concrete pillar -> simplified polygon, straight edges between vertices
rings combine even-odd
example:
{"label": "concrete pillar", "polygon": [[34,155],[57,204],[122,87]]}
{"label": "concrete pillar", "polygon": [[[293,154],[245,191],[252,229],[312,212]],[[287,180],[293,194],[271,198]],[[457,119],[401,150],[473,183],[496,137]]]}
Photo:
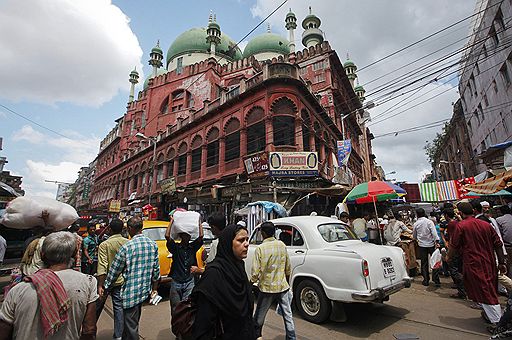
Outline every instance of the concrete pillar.
{"label": "concrete pillar", "polygon": [[190,151],[189,150],[186,154],[187,161],[186,168],[186,180],[187,182],[191,180],[191,171],[192,159],[192,155]]}
{"label": "concrete pillar", "polygon": [[240,158],[244,159],[247,154],[247,130],[248,129],[244,128],[240,130]]}
{"label": "concrete pillar", "polygon": [[[273,151],[273,146],[274,142],[273,137],[273,128],[272,119],[271,117],[267,117],[265,120],[266,136],[266,146],[265,150],[268,151]],[[272,150],[270,150],[270,146],[272,146]]]}
{"label": "concrete pillar", "polygon": [[295,137],[297,149],[297,151],[304,151],[303,139],[302,124],[302,119],[300,118],[296,118],[295,121]]}
{"label": "concrete pillar", "polygon": [[220,137],[219,140],[219,170],[218,172],[222,174],[224,172],[225,166],[225,160],[224,162],[225,154],[225,139],[224,137]]}
{"label": "concrete pillar", "polygon": [[201,148],[201,171],[200,169],[202,179],[206,177],[207,159],[207,145],[203,145]]}

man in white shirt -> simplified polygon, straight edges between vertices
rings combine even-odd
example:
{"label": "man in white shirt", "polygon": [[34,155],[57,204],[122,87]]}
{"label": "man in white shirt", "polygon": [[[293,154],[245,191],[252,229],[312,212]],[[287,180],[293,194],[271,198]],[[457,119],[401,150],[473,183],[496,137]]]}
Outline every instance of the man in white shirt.
{"label": "man in white shirt", "polygon": [[7,246],[6,240],[0,234],[0,265],[1,267],[4,259],[4,258]]}
{"label": "man in white shirt", "polygon": [[[434,223],[426,217],[425,209],[421,208],[416,209],[417,220],[413,226],[413,238],[418,241],[419,249],[419,254],[421,265],[421,271],[423,278],[422,284],[425,286],[429,286],[430,277],[429,272],[429,255],[432,255],[435,249],[439,247],[439,238]],[[432,272],[432,278],[436,286],[440,287],[439,270],[435,268]]]}
{"label": "man in white shirt", "polygon": [[402,221],[398,220],[393,216],[391,216],[390,220],[385,226],[384,233],[384,237],[387,245],[391,245],[392,246],[400,244],[401,239],[400,237],[402,232],[407,231],[413,233]]}

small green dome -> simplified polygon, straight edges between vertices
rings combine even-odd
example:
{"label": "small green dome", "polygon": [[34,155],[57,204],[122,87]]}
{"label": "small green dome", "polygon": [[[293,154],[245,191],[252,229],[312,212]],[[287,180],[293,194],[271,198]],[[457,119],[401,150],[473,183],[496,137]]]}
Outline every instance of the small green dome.
{"label": "small green dome", "polygon": [[[145,90],[147,89],[149,85],[149,80],[154,77],[152,77],[152,74],[146,78],[146,79],[143,85],[143,89]],[[158,69],[157,70],[157,76],[163,75],[167,73],[167,70],[164,68],[160,68]]]}
{"label": "small green dome", "polygon": [[287,18],[291,17],[296,18],[295,14],[291,11],[291,8],[290,11],[287,13],[286,18]]}
{"label": "small green dome", "polygon": [[163,55],[163,52],[159,46],[158,45],[154,47],[151,51],[151,53],[155,53]]}
{"label": "small green dome", "polygon": [[350,67],[354,67],[357,68],[353,61],[347,59],[343,65],[344,68]]}
{"label": "small green dome", "polygon": [[[209,53],[210,46],[206,40],[207,35],[206,28],[193,28],[178,36],[170,46],[167,53],[167,65],[177,56],[187,53],[192,53],[196,52],[205,53]],[[242,59],[242,53],[234,41],[230,37],[223,33],[221,34],[221,43],[216,48],[216,54],[220,55],[230,61]]]}
{"label": "small green dome", "polygon": [[354,92],[365,92],[364,88],[362,87],[364,86],[358,85],[354,88]]}
{"label": "small green dome", "polygon": [[284,38],[277,34],[267,32],[256,37],[250,40],[244,50],[243,56],[246,58],[255,55],[259,53],[269,52],[273,52],[281,54],[286,55],[290,53],[289,43],[287,39]]}
{"label": "small green dome", "polygon": [[139,77],[139,73],[135,70],[137,69],[135,69],[130,72],[130,76],[134,76]]}
{"label": "small green dome", "polygon": [[215,28],[219,30],[220,30],[220,26],[215,22],[211,22],[208,24],[208,28]]}

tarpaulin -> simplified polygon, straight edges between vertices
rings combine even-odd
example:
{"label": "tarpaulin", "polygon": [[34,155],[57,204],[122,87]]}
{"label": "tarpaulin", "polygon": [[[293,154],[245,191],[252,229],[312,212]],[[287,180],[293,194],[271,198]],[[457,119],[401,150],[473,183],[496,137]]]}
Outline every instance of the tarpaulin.
{"label": "tarpaulin", "polygon": [[456,200],[459,198],[457,188],[454,180],[451,181],[448,181],[436,182],[438,192],[440,201],[449,201]]}
{"label": "tarpaulin", "polygon": [[460,179],[455,181],[456,186],[458,193],[459,200],[460,199],[465,199],[470,190],[467,189],[466,186],[475,183],[475,177],[468,177],[466,178]]}
{"label": "tarpaulin", "polygon": [[467,185],[465,187],[466,190],[474,192],[480,194],[492,194],[504,189],[508,186],[512,184],[512,170],[508,170],[495,176],[478,183]]}
{"label": "tarpaulin", "polygon": [[407,192],[406,201],[412,203],[421,202],[421,197],[419,187],[417,183],[403,183],[399,185]]}
{"label": "tarpaulin", "polygon": [[426,202],[438,202],[439,200],[439,196],[436,182],[431,182],[429,183],[421,183],[419,184],[419,188],[421,199],[421,201]]}

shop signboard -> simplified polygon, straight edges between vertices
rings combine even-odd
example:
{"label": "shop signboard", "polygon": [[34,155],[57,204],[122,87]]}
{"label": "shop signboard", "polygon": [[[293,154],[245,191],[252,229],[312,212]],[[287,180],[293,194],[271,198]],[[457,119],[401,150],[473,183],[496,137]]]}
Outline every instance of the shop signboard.
{"label": "shop signboard", "polygon": [[294,177],[318,176],[318,159],[317,152],[269,152],[269,168],[271,176]]}
{"label": "shop signboard", "polygon": [[249,177],[259,177],[268,175],[269,166],[268,165],[268,153],[261,153],[256,155],[249,157],[244,160],[245,170]]}
{"label": "shop signboard", "polygon": [[120,212],[121,206],[121,200],[111,200],[110,202],[108,211],[111,212],[116,213]]}
{"label": "shop signboard", "polygon": [[347,166],[347,165],[352,148],[350,139],[347,140],[337,141],[337,147],[338,163],[339,167]]}
{"label": "shop signboard", "polygon": [[160,187],[161,189],[161,193],[164,194],[172,193],[176,191],[176,184],[175,177],[170,177],[168,178],[163,180],[159,182]]}

